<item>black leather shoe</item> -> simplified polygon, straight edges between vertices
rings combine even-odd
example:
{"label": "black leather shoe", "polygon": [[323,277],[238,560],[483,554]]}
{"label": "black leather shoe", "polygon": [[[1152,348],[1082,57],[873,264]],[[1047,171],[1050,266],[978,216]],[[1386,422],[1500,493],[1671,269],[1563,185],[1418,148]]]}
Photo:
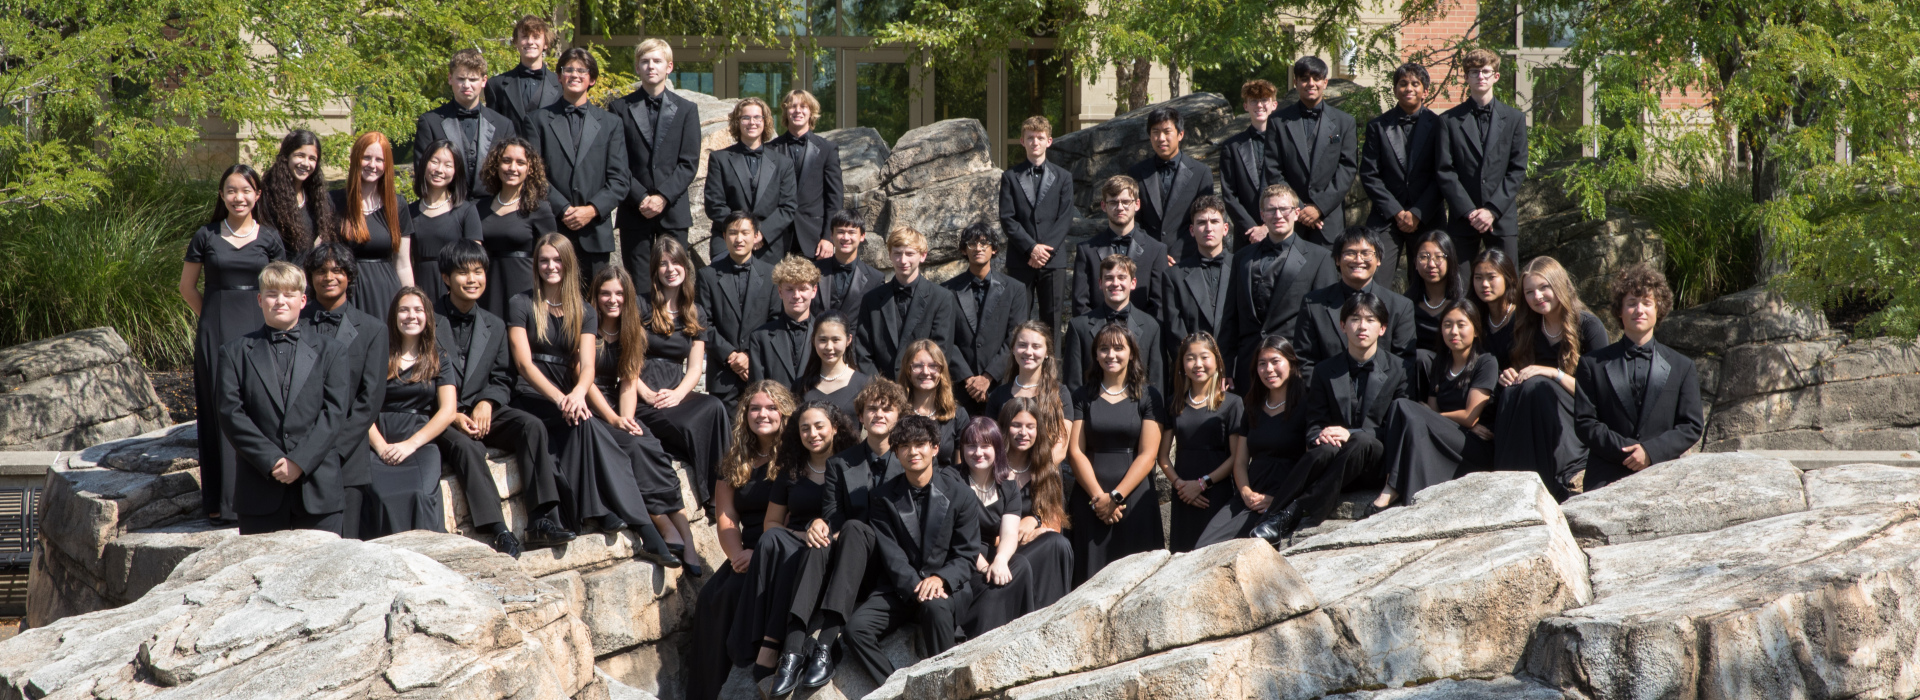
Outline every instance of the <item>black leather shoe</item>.
{"label": "black leather shoe", "polygon": [[668,551],[678,557],[684,557],[686,546],[680,543],[668,543],[667,545]]}
{"label": "black leather shoe", "polygon": [[780,658],[774,674],[772,684],[769,695],[773,697],[784,697],[791,694],[800,684],[802,672],[806,659],[797,653],[785,653]]}
{"label": "black leather shoe", "polygon": [[520,541],[509,531],[503,531],[495,535],[493,546],[498,552],[504,553],[516,559],[520,557],[523,551]]}
{"label": "black leather shoe", "polygon": [[575,539],[577,534],[562,527],[550,519],[546,518],[539,518],[531,521],[526,529],[527,539],[525,545],[530,548],[545,548],[567,543]]}
{"label": "black leather shoe", "polygon": [[677,569],[683,568],[684,564],[682,560],[668,552],[657,552],[641,547],[636,547],[635,556],[655,563],[665,568]]}
{"label": "black leather shoe", "polygon": [[1287,537],[1291,537],[1301,521],[1301,507],[1295,502],[1276,512],[1271,512],[1254,528],[1252,535],[1267,542],[1278,549]]}
{"label": "black leather shoe", "polygon": [[1369,503],[1362,511],[1359,519],[1363,520],[1369,518],[1395,506],[1396,504],[1390,504],[1386,506],[1381,506],[1376,503]]}
{"label": "black leather shoe", "polygon": [[627,528],[628,524],[623,520],[615,516],[610,515],[599,518],[599,530],[610,535],[616,534],[622,530]]}
{"label": "black leather shoe", "polygon": [[835,669],[833,658],[832,645],[816,644],[806,666],[805,673],[801,679],[801,685],[806,688],[813,689],[824,686],[832,679]]}

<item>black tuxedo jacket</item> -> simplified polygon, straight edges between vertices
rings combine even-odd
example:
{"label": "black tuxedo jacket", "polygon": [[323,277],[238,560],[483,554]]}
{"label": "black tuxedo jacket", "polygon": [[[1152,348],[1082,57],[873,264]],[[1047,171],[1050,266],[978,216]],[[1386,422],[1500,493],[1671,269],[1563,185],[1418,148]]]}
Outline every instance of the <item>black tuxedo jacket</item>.
{"label": "black tuxedo jacket", "polygon": [[1310,129],[1298,102],[1271,115],[1265,135],[1267,182],[1285,182],[1301,197],[1303,206],[1312,205],[1320,211],[1324,224],[1317,230],[1297,226],[1296,233],[1309,241],[1328,246],[1345,231],[1343,202],[1355,178],[1357,138],[1355,121],[1352,116],[1331,105],[1325,105],[1315,128]]}
{"label": "black tuxedo jacket", "polygon": [[[292,391],[282,392],[267,328],[263,328],[223,345],[217,385],[219,426],[240,459],[236,469],[234,511],[244,515],[269,515],[290,507],[284,500],[290,487],[297,488],[306,512],[313,514],[335,513],[345,508],[337,439],[353,397],[354,378],[348,370],[348,349],[335,339],[304,331],[293,353]],[[275,465],[283,457],[302,468],[303,474],[293,485],[282,484],[270,475]]]}
{"label": "black tuxedo jacket", "polygon": [[558,221],[569,206],[593,205],[596,216],[583,229],[568,231],[562,222],[558,227],[578,244],[583,252],[611,254],[615,249],[612,221],[615,210],[627,197],[631,182],[625,156],[627,147],[623,128],[619,119],[606,111],[590,104],[584,107],[586,114],[577,148],[569,122],[559,102],[535,114],[532,119],[536,143],[545,162],[549,186],[548,199]]}
{"label": "black tuxedo jacket", "polygon": [[638,90],[609,104],[609,111],[620,121],[625,145],[626,167],[632,178],[620,215],[621,227],[638,226],[643,219],[637,206],[648,196],[658,194],[667,200],[666,208],[656,217],[659,227],[683,232],[693,223],[687,193],[699,166],[701,129],[698,107],[670,89],[663,92],[661,113],[656,124],[644,104],[644,90]]}
{"label": "black tuxedo jacket", "polygon": [[[347,372],[353,377],[351,398],[339,428],[336,451],[339,456],[343,484],[349,486],[371,484],[371,460],[376,458],[371,451],[366,431],[377,419],[383,405],[387,384],[389,341],[386,324],[349,304],[340,307],[346,321],[338,325],[338,334],[332,337],[345,348],[347,355]],[[302,312],[299,326],[303,334],[323,335],[312,319],[318,307],[310,303]]]}
{"label": "black tuxedo jacket", "polygon": [[512,120],[492,109],[483,105],[478,108],[478,158],[465,159],[467,139],[472,137],[466,133],[461,121],[453,116],[458,107],[457,103],[450,103],[423,114],[417,119],[414,143],[413,162],[417,165],[426,154],[425,149],[438,140],[444,139],[454,144],[462,156],[468,180],[469,192],[475,195],[486,194],[486,189],[480,174],[492,146],[520,133]]}
{"label": "black tuxedo jacket", "polygon": [[[1096,312],[1078,315],[1069,320],[1061,347],[1060,361],[1063,385],[1076,390],[1087,383],[1087,371],[1096,366],[1094,340],[1099,330],[1110,322],[1109,309],[1104,305]],[[1164,373],[1161,349],[1162,332],[1158,321],[1139,307],[1130,304],[1126,323],[1134,336],[1147,369],[1148,383],[1156,387],[1163,387]]]}
{"label": "black tuxedo jacket", "polygon": [[1653,350],[1645,401],[1634,403],[1626,355],[1632,342],[1624,339],[1585,356],[1576,369],[1575,425],[1578,435],[1589,450],[1584,488],[1590,491],[1631,475],[1633,471],[1625,466],[1623,448],[1638,444],[1644,448],[1650,465],[1676,459],[1701,438],[1704,426],[1697,371],[1691,359],[1656,341],[1650,341]]}
{"label": "black tuxedo jacket", "polygon": [[[1137,285],[1131,297],[1131,304],[1153,314],[1159,311],[1168,269],[1168,247],[1141,226],[1136,225],[1130,237],[1128,256],[1135,260]],[[1074,253],[1072,310],[1075,315],[1083,314],[1099,305],[1104,308],[1103,294],[1099,289],[1100,265],[1109,247],[1117,237],[1109,227],[1092,237],[1076,245]]]}
{"label": "black tuxedo jacket", "polygon": [[930,339],[939,345],[953,367],[959,354],[952,341],[958,311],[952,294],[921,274],[912,284],[914,291],[903,319],[894,300],[893,285],[889,283],[875,287],[863,296],[858,327],[855,331],[858,340],[860,369],[871,376],[897,377],[903,360],[902,354],[909,343],[922,338]]}
{"label": "black tuxedo jacket", "polygon": [[830,281],[827,277],[827,265],[832,262],[832,258],[815,260],[815,264],[822,272],[820,288],[813,302],[813,313],[817,315],[832,311],[838,311],[846,316],[850,324],[858,324],[862,300],[867,292],[886,282],[886,275],[856,256],[851,265],[853,278],[844,297],[836,299],[828,299],[833,290],[828,288]]}
{"label": "black tuxedo jacket", "polygon": [[[710,392],[715,390],[716,376],[732,377],[726,383],[739,384],[738,377],[726,364],[726,358],[734,352],[745,352],[748,334],[780,313],[777,291],[771,280],[772,264],[756,258],[750,258],[743,271],[726,255],[704,270],[697,279],[700,305],[709,315],[707,362]],[[732,290],[719,279],[722,274],[745,274],[744,290]],[[735,292],[744,291],[744,297]]]}
{"label": "black tuxedo jacket", "polygon": [[1177,265],[1169,269],[1166,287],[1158,320],[1164,330],[1165,348],[1174,348],[1189,335],[1204,332],[1212,334],[1230,358],[1229,344],[1232,339],[1225,334],[1234,268],[1232,255],[1223,252],[1215,288],[1208,289],[1199,251],[1190,249]]}
{"label": "black tuxedo jacket", "polygon": [[1396,399],[1407,397],[1407,377],[1404,362],[1377,349],[1372,362],[1374,367],[1366,388],[1368,397],[1360,424],[1356,426],[1351,418],[1356,407],[1351,375],[1357,364],[1345,350],[1325,360],[1311,378],[1305,406],[1305,415],[1309,423],[1307,438],[1309,443],[1319,436],[1324,427],[1341,426],[1351,431],[1372,433],[1377,437]]}
{"label": "black tuxedo jacket", "polygon": [[[792,252],[813,260],[818,242],[830,234],[828,223],[833,214],[843,208],[844,190],[838,145],[810,130],[801,140],[805,141],[804,159],[792,163],[795,175],[795,205],[792,228]],[[781,153],[788,153],[796,139],[788,132],[770,141],[768,145]]]}
{"label": "black tuxedo jacket", "polygon": [[988,286],[984,309],[977,303],[971,286],[974,276],[969,272],[963,272],[941,285],[952,292],[958,312],[954,326],[953,343],[958,350],[958,357],[950,357],[950,372],[957,383],[974,376],[987,375],[994,383],[1005,373],[1009,362],[1008,343],[1015,328],[1029,319],[1029,294],[1026,286],[997,270],[987,276]]}
{"label": "black tuxedo jacket", "polygon": [[927,505],[929,511],[923,525],[910,497],[907,476],[903,473],[883,481],[870,495],[870,522],[876,534],[887,581],[896,592],[909,592],[926,577],[939,575],[950,595],[963,590],[971,580],[975,558],[985,550],[978,536],[980,505],[972,490],[953,469],[934,468]]}
{"label": "black tuxedo jacket", "polygon": [[1244,247],[1235,252],[1225,324],[1227,339],[1221,339],[1236,353],[1251,353],[1264,335],[1273,335],[1292,338],[1306,297],[1311,291],[1340,282],[1329,251],[1291,236],[1293,246],[1285,261],[1274,272],[1278,280],[1272,285],[1265,318],[1257,314],[1253,296],[1253,262],[1263,243]]}
{"label": "black tuxedo jacket", "polygon": [[1066,243],[1074,216],[1072,175],[1050,161],[1045,163],[1037,198],[1029,199],[1023,184],[1034,166],[1030,161],[1024,160],[1003,172],[999,192],[1000,221],[1009,243],[1007,262],[1008,273],[1018,279],[1023,277],[1034,248],[1039,245],[1051,246],[1053,251],[1044,269],[1064,269],[1068,266]]}
{"label": "black tuxedo jacket", "polygon": [[792,248],[791,238],[797,206],[795,174],[792,163],[779,150],[763,147],[757,178],[751,176],[745,147],[738,143],[710,153],[704,189],[704,206],[711,223],[710,260],[727,256],[724,235],[724,220],[733,210],[750,212],[761,227],[765,247],[755,252],[755,257],[777,262]]}
{"label": "black tuxedo jacket", "polygon": [[1491,104],[1492,117],[1487,139],[1483,142],[1470,100],[1448,110],[1440,116],[1443,136],[1436,142],[1435,167],[1440,190],[1449,210],[1448,231],[1457,235],[1478,235],[1467,221],[1474,209],[1487,208],[1496,215],[1492,236],[1517,236],[1517,214],[1514,210],[1516,198],[1525,179],[1527,166],[1527,128],[1524,113],[1495,99]]}
{"label": "black tuxedo jacket", "polygon": [[[767,378],[795,390],[797,395],[804,395],[805,391],[799,387],[812,351],[810,343],[803,340],[811,335],[813,317],[799,325],[805,330],[789,329],[789,320],[784,311],[750,331],[745,348],[750,362],[749,383]],[[797,333],[804,338],[799,344],[804,350],[796,352],[791,333]]]}
{"label": "black tuxedo jacket", "polygon": [[1154,155],[1134,164],[1127,174],[1141,184],[1140,205],[1135,226],[1148,232],[1168,247],[1169,254],[1178,259],[1190,245],[1189,216],[1192,205],[1200,197],[1214,194],[1213,173],[1207,166],[1183,152],[1174,157],[1179,166],[1172,185],[1171,198],[1162,199],[1163,175],[1159,169],[1160,159]]}
{"label": "black tuxedo jacket", "polygon": [[[1346,342],[1340,321],[1340,312],[1351,289],[1341,280],[1332,284],[1316,289],[1305,297],[1301,314],[1296,324],[1294,346],[1300,362],[1299,372],[1311,373],[1319,362],[1346,355]],[[1389,317],[1385,321],[1385,331],[1378,342],[1381,350],[1406,362],[1414,361],[1417,339],[1413,302],[1379,283],[1371,283],[1363,290],[1373,293],[1385,303]]]}
{"label": "black tuxedo jacket", "polygon": [[1230,137],[1220,144],[1221,193],[1236,240],[1241,240],[1247,230],[1263,223],[1260,213],[1261,193],[1269,183],[1261,152],[1265,147],[1264,133],[1249,128]]}
{"label": "black tuxedo jacket", "polygon": [[[876,486],[902,473],[903,469],[891,452],[876,456],[864,440],[830,458],[827,467],[821,517],[828,522],[833,532],[838,532],[847,520],[870,521],[870,495]],[[873,473],[875,464],[884,465],[881,475]]]}
{"label": "black tuxedo jacket", "polygon": [[1396,107],[1368,122],[1358,174],[1371,203],[1367,226],[1376,230],[1384,230],[1392,226],[1393,220],[1401,211],[1409,211],[1420,220],[1420,230],[1442,228],[1442,201],[1435,169],[1436,142],[1442,137],[1440,117],[1424,107],[1415,116],[1416,120],[1405,145],[1406,159],[1402,161],[1390,141],[1389,131],[1398,132],[1398,121],[1403,113]]}
{"label": "black tuxedo jacket", "polygon": [[470,414],[481,401],[492,401],[496,410],[508,404],[515,379],[506,327],[502,319],[476,304],[473,314],[475,319],[470,343],[463,348],[457,344],[448,315],[453,307],[444,294],[436,303],[436,339],[455,370],[458,411]]}
{"label": "black tuxedo jacket", "polygon": [[[517,67],[490,78],[482,92],[486,106],[504,116],[513,123],[517,132],[522,135],[532,134],[533,116],[543,108],[561,99],[562,93],[555,71],[551,68],[543,69],[538,79],[522,66]],[[537,97],[531,102],[526,99],[526,82],[537,80],[540,84]]]}

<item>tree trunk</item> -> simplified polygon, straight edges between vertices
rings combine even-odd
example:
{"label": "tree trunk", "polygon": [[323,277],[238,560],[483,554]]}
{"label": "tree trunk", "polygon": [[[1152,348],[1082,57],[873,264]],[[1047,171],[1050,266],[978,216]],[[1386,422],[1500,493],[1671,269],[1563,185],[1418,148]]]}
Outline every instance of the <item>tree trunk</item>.
{"label": "tree trunk", "polygon": [[1176,62],[1169,61],[1168,68],[1169,93],[1170,97],[1177,97],[1182,95],[1182,81],[1183,77]]}
{"label": "tree trunk", "polygon": [[[1752,179],[1751,198],[1756,205],[1764,205],[1776,197],[1779,190],[1779,165],[1777,159],[1773,158],[1768,145],[1759,139],[1750,139],[1748,146]],[[1785,252],[1778,244],[1776,234],[1763,222],[1757,224],[1753,270],[1755,281],[1763,284],[1788,271],[1788,261]]]}
{"label": "tree trunk", "polygon": [[1138,110],[1146,107],[1151,103],[1148,88],[1152,63],[1150,58],[1141,57],[1134,60],[1128,87],[1129,101],[1130,105],[1128,111]]}

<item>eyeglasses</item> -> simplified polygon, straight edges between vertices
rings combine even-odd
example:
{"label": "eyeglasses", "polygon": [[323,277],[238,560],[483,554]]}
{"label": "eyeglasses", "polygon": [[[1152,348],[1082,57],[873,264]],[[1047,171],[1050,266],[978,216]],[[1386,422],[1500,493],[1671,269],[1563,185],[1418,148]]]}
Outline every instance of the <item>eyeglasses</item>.
{"label": "eyeglasses", "polygon": [[558,70],[558,72],[563,75],[590,75],[591,73],[588,69],[579,67],[565,67]]}
{"label": "eyeglasses", "polygon": [[1416,259],[1417,262],[1424,263],[1443,263],[1449,259],[1443,254],[1421,254]]}
{"label": "eyeglasses", "polygon": [[1376,255],[1375,251],[1368,249],[1349,249],[1341,251],[1340,257],[1344,260],[1365,260],[1374,259]]}
{"label": "eyeglasses", "polygon": [[1466,75],[1486,78],[1490,78],[1498,74],[1498,70],[1491,68],[1484,68],[1477,70],[1467,71]]}
{"label": "eyeglasses", "polygon": [[1115,198],[1106,200],[1108,204],[1120,206],[1129,206],[1137,203],[1138,199],[1125,199]]}
{"label": "eyeglasses", "polygon": [[1281,215],[1285,215],[1298,212],[1301,208],[1296,206],[1285,206],[1281,207],[1262,207],[1262,213],[1275,213]]}

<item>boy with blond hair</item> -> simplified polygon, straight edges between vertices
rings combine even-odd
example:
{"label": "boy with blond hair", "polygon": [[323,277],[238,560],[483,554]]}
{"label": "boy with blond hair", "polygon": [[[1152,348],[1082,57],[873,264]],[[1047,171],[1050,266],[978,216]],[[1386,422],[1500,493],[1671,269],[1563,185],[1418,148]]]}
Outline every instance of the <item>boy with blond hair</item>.
{"label": "boy with blond hair", "polygon": [[787,156],[794,169],[796,182],[792,253],[808,259],[818,260],[834,256],[835,245],[830,236],[829,220],[843,207],[844,186],[838,146],[813,131],[822,109],[817,98],[809,91],[796,89],[785,94],[778,105],[783,133],[769,142],[769,147]]}
{"label": "boy with blond hair", "polygon": [[685,246],[692,221],[688,191],[697,171],[700,154],[700,128],[698,111],[693,103],[672,90],[668,80],[674,69],[673,48],[658,37],[642,41],[634,51],[634,65],[640,84],[635,91],[610,103],[609,111],[618,118],[625,134],[627,168],[631,179],[626,199],[621,203],[617,220],[624,266],[643,297],[651,290],[654,276],[649,257],[658,236],[671,235]]}
{"label": "boy with blond hair", "polygon": [[901,227],[893,230],[886,239],[894,274],[892,280],[869,291],[862,300],[860,317],[856,331],[861,355],[858,359],[861,370],[872,376],[897,377],[903,359],[901,354],[910,342],[924,337],[938,343],[948,358],[960,356],[951,341],[958,308],[952,294],[920,273],[929,248],[927,237],[913,228]]}
{"label": "boy with blond hair", "polygon": [[1069,281],[1067,239],[1075,212],[1073,204],[1073,177],[1063,167],[1047,162],[1047,152],[1052,142],[1052,124],[1046,117],[1035,115],[1022,122],[1021,144],[1027,159],[1003,172],[999,192],[1000,223],[1009,243],[1005,265],[1006,274],[1030,288],[1030,294],[1038,303],[1038,318],[1056,328],[1068,314],[1067,291]]}

